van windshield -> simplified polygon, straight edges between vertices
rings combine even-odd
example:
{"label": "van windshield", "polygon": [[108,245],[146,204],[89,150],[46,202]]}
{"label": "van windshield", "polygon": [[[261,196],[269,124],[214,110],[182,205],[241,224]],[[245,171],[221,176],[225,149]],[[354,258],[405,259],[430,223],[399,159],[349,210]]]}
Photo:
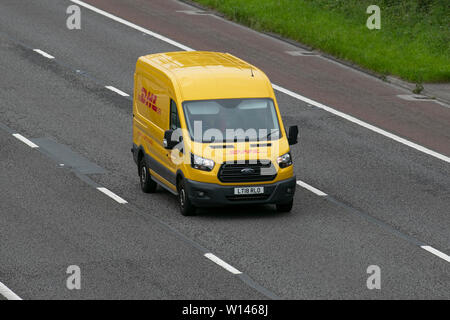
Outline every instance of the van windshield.
{"label": "van windshield", "polygon": [[276,111],[274,105],[273,100],[268,98],[253,98],[249,99],[225,99],[193,101],[187,101],[183,103],[183,108],[187,126],[192,139],[197,142],[218,142],[257,141],[272,140],[279,139],[281,135]]}

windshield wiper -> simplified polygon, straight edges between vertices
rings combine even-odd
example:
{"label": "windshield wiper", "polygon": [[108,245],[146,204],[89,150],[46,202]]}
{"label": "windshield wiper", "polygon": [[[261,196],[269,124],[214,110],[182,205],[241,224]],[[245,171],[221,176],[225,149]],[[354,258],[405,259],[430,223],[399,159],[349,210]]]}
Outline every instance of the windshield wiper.
{"label": "windshield wiper", "polygon": [[269,137],[271,137],[272,133],[279,133],[279,129],[274,129],[276,130],[272,130],[267,134],[261,138],[260,136],[258,140],[259,141],[268,140]]}

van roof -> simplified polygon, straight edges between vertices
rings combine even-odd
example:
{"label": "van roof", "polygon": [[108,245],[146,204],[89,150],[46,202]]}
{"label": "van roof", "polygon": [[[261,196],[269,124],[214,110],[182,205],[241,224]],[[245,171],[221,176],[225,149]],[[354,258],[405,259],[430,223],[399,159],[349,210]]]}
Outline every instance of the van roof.
{"label": "van roof", "polygon": [[167,75],[180,90],[183,101],[192,100],[219,99],[236,98],[265,97],[273,97],[273,91],[270,83],[267,77],[262,71],[250,64],[230,54],[226,53],[199,51],[190,51],[186,52],[175,52],[161,53],[144,56],[139,59],[138,63],[148,64],[160,70]]}

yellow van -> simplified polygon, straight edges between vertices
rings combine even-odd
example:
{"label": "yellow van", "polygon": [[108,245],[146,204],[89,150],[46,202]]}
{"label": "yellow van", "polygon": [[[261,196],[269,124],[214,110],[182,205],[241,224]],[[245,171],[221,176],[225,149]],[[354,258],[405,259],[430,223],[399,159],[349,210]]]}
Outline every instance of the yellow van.
{"label": "yellow van", "polygon": [[279,212],[291,211],[296,185],[289,145],[297,143],[298,127],[293,125],[286,133],[270,81],[261,70],[236,57],[226,53],[193,51],[162,53],[139,57],[134,78],[133,123],[133,158],[137,165],[142,190],[147,193],[154,193],[158,184],[178,197],[180,209],[183,215],[195,215],[196,208],[240,204],[275,204]]}

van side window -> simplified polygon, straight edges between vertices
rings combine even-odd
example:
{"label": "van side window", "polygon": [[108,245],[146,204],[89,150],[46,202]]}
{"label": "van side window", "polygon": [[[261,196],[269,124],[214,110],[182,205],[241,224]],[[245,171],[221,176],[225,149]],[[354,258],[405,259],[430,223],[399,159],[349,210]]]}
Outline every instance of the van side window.
{"label": "van side window", "polygon": [[177,107],[176,103],[171,99],[170,102],[170,128],[171,130],[175,130],[179,128],[181,128],[178,114]]}

